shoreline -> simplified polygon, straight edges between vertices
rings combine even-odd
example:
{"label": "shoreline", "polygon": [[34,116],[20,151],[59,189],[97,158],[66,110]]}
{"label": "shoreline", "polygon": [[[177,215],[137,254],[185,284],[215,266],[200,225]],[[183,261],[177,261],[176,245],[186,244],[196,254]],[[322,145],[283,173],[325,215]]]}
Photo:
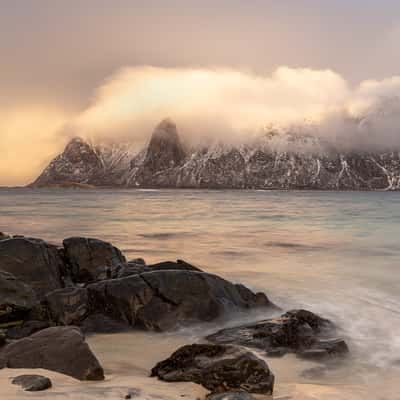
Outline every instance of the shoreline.
{"label": "shoreline", "polygon": [[[27,369],[8,369],[0,370],[0,385],[2,389],[2,400],[13,400],[29,398],[75,400],[95,400],[100,396],[106,399],[114,400],[123,399],[129,393],[135,394],[131,398],[139,400],[175,400],[180,398],[190,400],[205,400],[208,391],[200,386],[193,383],[168,383],[149,377],[151,367],[158,361],[166,357],[179,346],[193,342],[193,337],[174,333],[167,334],[134,331],[118,334],[96,334],[87,338],[88,343],[98,357],[105,369],[106,379],[100,382],[83,382],[61,374],[47,370]],[[255,399],[273,400],[364,400],[370,396],[373,388],[367,384],[357,384],[346,382],[317,382],[307,381],[299,378],[299,374],[304,365],[315,366],[315,363],[302,361],[290,356],[280,359],[268,359],[271,369],[276,373],[277,379],[273,396],[261,395],[254,395]],[[10,383],[10,378],[26,373],[43,374],[53,380],[53,388],[43,392],[29,393]]]}

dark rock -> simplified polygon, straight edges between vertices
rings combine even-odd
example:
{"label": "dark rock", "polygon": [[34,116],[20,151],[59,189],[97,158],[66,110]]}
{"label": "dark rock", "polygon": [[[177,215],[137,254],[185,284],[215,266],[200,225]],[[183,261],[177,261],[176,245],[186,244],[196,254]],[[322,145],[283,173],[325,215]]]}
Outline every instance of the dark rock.
{"label": "dark rock", "polygon": [[28,285],[19,280],[13,275],[11,273],[0,270],[0,328],[6,329],[16,325],[22,324],[37,301],[36,296],[32,288]]}
{"label": "dark rock", "polygon": [[180,324],[185,325],[202,321],[210,321],[223,316],[228,312],[259,307],[274,307],[265,295],[257,295],[240,285],[235,285],[217,276],[205,273],[188,270],[160,270],[122,278],[103,281],[87,285],[91,310],[108,315],[114,319],[122,321],[132,326],[142,327],[152,330],[165,330],[175,328]]}
{"label": "dark rock", "polygon": [[90,184],[96,182],[103,166],[100,158],[93,146],[79,138],[73,138],[67,145],[63,153],[56,157],[47,167],[31,186],[39,187],[52,185],[83,184]]}
{"label": "dark rock", "polygon": [[4,346],[7,342],[7,337],[5,333],[4,332],[0,332],[0,347]]}
{"label": "dark rock", "polygon": [[0,241],[0,263],[1,269],[13,274],[16,278],[32,286],[35,291],[39,296],[43,296],[47,292],[61,287],[61,275],[64,269],[64,265],[58,253],[57,247],[49,244],[40,239],[21,237],[13,237],[13,238]]}
{"label": "dark rock", "polygon": [[62,289],[58,289],[47,294],[46,299],[51,320],[62,325],[78,325],[88,314],[88,296],[86,288],[71,287]]}
{"label": "dark rock", "polygon": [[207,400],[255,400],[255,396],[254,398],[251,394],[244,392],[227,392],[223,393],[213,394],[207,396]]}
{"label": "dark rock", "polygon": [[11,237],[11,236],[3,232],[0,232],[0,240],[10,239]]}
{"label": "dark rock", "polygon": [[159,184],[159,180],[157,178],[157,173],[170,170],[180,166],[184,161],[186,157],[186,153],[178,135],[176,126],[170,119],[165,119],[156,127],[153,133],[146,152],[143,163],[140,168],[139,174],[141,179],[149,185],[155,185]]}
{"label": "dark rock", "polygon": [[283,347],[276,347],[278,348],[273,348],[267,351],[267,356],[269,357],[273,357],[277,358],[282,357],[287,354],[288,351],[287,348]]}
{"label": "dark rock", "polygon": [[151,376],[156,376],[162,380],[169,382],[177,382],[181,381],[192,382],[202,385],[213,393],[218,393],[235,390],[264,394],[272,394],[274,383],[274,376],[269,369],[267,364],[253,354],[237,347],[230,346],[203,344],[195,344],[182,347],[175,352],[167,359],[157,364],[151,371]]}
{"label": "dark rock", "polygon": [[172,262],[168,261],[155,264],[151,265],[146,265],[143,259],[138,259],[143,261],[143,262],[130,261],[125,264],[120,264],[116,266],[110,267],[99,267],[96,271],[96,279],[97,281],[109,279],[114,279],[121,278],[129,276],[141,274],[146,272],[161,271],[171,271],[176,270],[193,271],[202,272],[200,269],[182,260],[177,260],[177,262]]}
{"label": "dark rock", "polygon": [[130,399],[140,396],[141,392],[141,390],[139,389],[129,389],[128,394],[125,395],[125,399]]}
{"label": "dark rock", "polygon": [[301,351],[298,355],[302,358],[310,360],[316,360],[314,361],[322,360],[326,359],[329,355],[327,351],[325,349],[321,349],[317,348],[318,349],[310,349]]}
{"label": "dark rock", "polygon": [[79,329],[75,327],[52,327],[40,331],[26,338],[21,339],[4,346],[0,351],[0,368],[39,368],[46,369],[68,375],[81,380],[104,380],[104,372],[97,359],[93,354],[84,339],[84,337]]}
{"label": "dark rock", "polygon": [[343,354],[350,352],[346,343],[343,339],[339,338],[335,338],[333,339],[319,339],[316,345],[319,349],[324,349],[331,356]]}
{"label": "dark rock", "polygon": [[131,330],[132,328],[128,323],[120,320],[116,320],[106,315],[98,313],[94,313],[86,318],[81,324],[80,327],[83,332],[88,334],[95,333],[116,333]]}
{"label": "dark rock", "polygon": [[121,264],[125,264],[126,260],[119,249],[108,243],[97,239],[78,237],[72,237],[64,240],[63,243],[65,251],[65,256],[71,267],[74,279],[79,282],[86,282],[94,280],[96,273],[96,269],[100,267],[115,267]]}
{"label": "dark rock", "polygon": [[17,377],[12,380],[12,384],[19,385],[26,391],[42,391],[51,388],[52,384],[50,379],[46,377],[39,375],[22,375]]}
{"label": "dark rock", "polygon": [[50,327],[50,323],[47,321],[35,321],[27,320],[23,324],[10,328],[7,332],[7,337],[10,339],[15,340],[23,338],[29,336],[46,328]]}
{"label": "dark rock", "polygon": [[263,349],[271,356],[279,355],[288,352],[293,352],[304,358],[322,359],[327,356],[342,355],[348,353],[348,348],[343,339],[332,339],[327,336],[335,332],[335,327],[332,322],[308,311],[304,310],[295,310],[287,312],[278,318],[273,318],[247,325],[225,329],[207,337],[211,342],[225,344],[231,344],[233,343],[256,348]]}
{"label": "dark rock", "polygon": [[129,260],[128,263],[129,264],[141,266],[145,266],[146,264],[145,260],[142,258],[135,258],[137,259]]}

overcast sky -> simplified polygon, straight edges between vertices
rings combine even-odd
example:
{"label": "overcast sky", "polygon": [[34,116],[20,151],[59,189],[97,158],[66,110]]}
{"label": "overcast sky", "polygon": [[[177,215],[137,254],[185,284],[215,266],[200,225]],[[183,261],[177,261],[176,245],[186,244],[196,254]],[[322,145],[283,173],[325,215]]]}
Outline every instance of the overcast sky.
{"label": "overcast sky", "polygon": [[400,70],[400,53],[397,46],[400,41],[400,1],[390,0],[195,0],[71,0],[66,1],[44,0],[0,0],[0,102],[7,103],[40,98],[57,102],[69,107],[81,107],[88,99],[95,87],[114,70],[124,65],[187,66],[228,66],[248,69],[260,73],[268,73],[278,66],[321,68],[331,68],[354,83],[368,78],[381,78],[398,74]]}

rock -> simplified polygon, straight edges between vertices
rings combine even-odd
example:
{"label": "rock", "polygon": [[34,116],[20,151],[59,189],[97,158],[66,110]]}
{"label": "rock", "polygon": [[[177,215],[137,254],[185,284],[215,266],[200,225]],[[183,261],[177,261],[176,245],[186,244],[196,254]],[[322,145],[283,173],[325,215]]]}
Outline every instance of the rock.
{"label": "rock", "polygon": [[72,287],[62,289],[58,289],[47,294],[46,299],[51,320],[62,325],[79,325],[80,322],[83,321],[88,314],[89,309],[88,302],[88,296],[86,288]]}
{"label": "rock", "polygon": [[116,266],[112,267],[99,267],[96,271],[95,277],[97,281],[109,279],[114,279],[121,278],[129,276],[136,275],[147,272],[160,271],[166,271],[181,270],[202,272],[200,269],[182,260],[177,260],[177,262],[172,262],[168,261],[155,264],[151,265],[146,265],[143,259],[138,259],[139,261],[134,260],[129,262],[125,264],[120,264]]}
{"label": "rock", "polygon": [[349,351],[348,347],[346,343],[343,339],[339,338],[335,338],[333,339],[319,339],[316,345],[318,348],[326,350],[326,351],[330,356],[339,354],[337,355],[348,353]]}
{"label": "rock", "polygon": [[235,346],[229,346],[205,344],[195,344],[182,347],[176,351],[167,359],[157,364],[151,371],[151,376],[156,376],[162,380],[169,382],[193,382],[202,385],[213,393],[219,393],[229,391],[244,391],[252,393],[268,394],[272,394],[274,383],[274,376],[269,369],[267,364],[253,354]]}
{"label": "rock", "polygon": [[75,183],[80,184],[90,184],[96,182],[97,176],[102,174],[100,172],[103,166],[100,158],[93,146],[79,138],[73,138],[66,146],[63,153],[58,156],[52,161],[35,181],[32,185],[36,187],[59,185],[63,185],[67,186]]}
{"label": "rock", "polygon": [[316,361],[325,359],[329,356],[328,352],[324,349],[307,349],[309,350],[304,350],[299,353],[298,355],[302,358]]}
{"label": "rock", "polygon": [[156,127],[153,133],[146,152],[143,163],[141,166],[139,174],[144,181],[149,185],[158,185],[157,172],[170,170],[179,166],[186,160],[186,152],[180,140],[176,126],[172,120],[165,119]]}
{"label": "rock", "polygon": [[255,400],[255,396],[254,398],[251,394],[244,392],[224,392],[226,393],[212,394],[208,396],[207,395],[207,400]]}
{"label": "rock", "polygon": [[51,380],[45,376],[37,375],[22,375],[17,377],[12,380],[12,384],[19,385],[26,391],[42,391],[48,389],[52,386]]}
{"label": "rock", "polygon": [[116,320],[106,315],[98,313],[93,313],[95,314],[90,315],[81,323],[80,327],[84,333],[115,333],[127,331],[133,328],[126,322],[120,320]]}
{"label": "rock", "polygon": [[13,326],[22,324],[22,323],[27,317],[30,311],[37,301],[36,296],[32,288],[28,285],[19,280],[13,275],[11,273],[0,270],[0,328],[7,329]]}
{"label": "rock", "polygon": [[335,327],[332,322],[308,311],[304,310],[294,310],[288,312],[277,318],[273,318],[251,324],[225,329],[207,337],[211,342],[225,344],[238,344],[265,350],[269,356],[278,356],[283,355],[287,352],[293,352],[304,358],[322,359],[328,356],[337,356],[347,354],[348,348],[343,339],[333,339],[326,336],[335,332]]}
{"label": "rock", "polygon": [[0,347],[3,347],[7,342],[7,337],[5,333],[4,332],[0,332]]}
{"label": "rock", "polygon": [[10,239],[11,237],[11,236],[3,232],[0,232],[0,242],[1,240]]}
{"label": "rock", "polygon": [[276,347],[278,348],[273,348],[267,351],[267,356],[269,357],[273,357],[277,358],[282,357],[287,354],[288,351],[287,348],[283,347]]}
{"label": "rock", "polygon": [[139,266],[146,266],[146,263],[144,259],[142,258],[135,258],[137,259],[130,260],[129,259],[128,264],[138,265]]}
{"label": "rock", "polygon": [[72,237],[64,240],[63,243],[65,251],[65,256],[69,263],[72,269],[73,277],[79,282],[86,282],[94,280],[96,273],[96,269],[100,267],[115,267],[121,264],[125,264],[126,260],[119,249],[108,243],[98,239],[78,237]]}
{"label": "rock", "polygon": [[32,286],[36,293],[41,297],[47,292],[61,287],[61,276],[64,269],[64,265],[58,253],[57,247],[49,244],[40,239],[21,237],[13,237],[13,238],[0,241],[0,268],[3,270],[13,274],[16,278]]}
{"label": "rock", "polygon": [[50,327],[50,323],[47,321],[34,321],[28,320],[22,324],[8,329],[7,334],[7,338],[14,340],[20,339],[31,335],[44,329]]}
{"label": "rock", "polygon": [[140,396],[141,392],[141,390],[139,389],[129,389],[128,394],[125,395],[125,399],[130,399]]}
{"label": "rock", "polygon": [[0,351],[0,368],[39,368],[46,369],[68,375],[80,380],[104,380],[104,372],[97,359],[93,354],[85,341],[81,331],[76,327],[50,327],[32,335],[26,338],[21,339],[6,345]]}
{"label": "rock", "polygon": [[117,279],[107,280],[87,285],[92,312],[101,313],[133,326],[160,331],[175,328],[179,325],[185,325],[202,321],[210,321],[223,316],[228,312],[259,307],[274,307],[265,295],[255,294],[248,289],[241,285],[235,285],[217,276],[206,273],[188,270],[159,270]]}

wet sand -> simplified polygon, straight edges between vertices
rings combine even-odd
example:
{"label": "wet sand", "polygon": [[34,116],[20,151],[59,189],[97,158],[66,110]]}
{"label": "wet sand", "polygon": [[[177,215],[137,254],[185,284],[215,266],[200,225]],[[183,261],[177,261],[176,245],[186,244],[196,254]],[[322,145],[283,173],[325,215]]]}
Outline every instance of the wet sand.
{"label": "wet sand", "polygon": [[[188,383],[167,383],[149,377],[150,370],[159,361],[167,357],[180,346],[197,341],[195,336],[175,334],[154,334],[142,332],[130,332],[110,335],[95,335],[87,339],[90,346],[99,359],[105,370],[106,380],[102,382],[81,382],[64,375],[44,370],[17,370],[5,369],[0,371],[1,400],[32,399],[45,399],[96,400],[100,398],[113,400],[124,399],[129,392],[134,399],[151,400],[170,400],[183,399],[190,400],[205,399],[207,391],[199,385]],[[267,361],[276,377],[274,400],[365,400],[378,391],[380,395],[372,398],[396,400],[396,378],[394,373],[391,381],[388,376],[380,385],[369,382],[355,382],[354,376],[346,376],[346,370],[333,371],[330,377],[321,381],[303,379],[301,372],[318,364],[299,360],[292,356],[287,356],[281,359],[268,359]],[[11,378],[25,373],[42,374],[52,379],[53,386],[49,391],[34,393],[24,392],[17,386],[11,384]],[[269,396],[257,396],[258,399],[273,399]]]}

